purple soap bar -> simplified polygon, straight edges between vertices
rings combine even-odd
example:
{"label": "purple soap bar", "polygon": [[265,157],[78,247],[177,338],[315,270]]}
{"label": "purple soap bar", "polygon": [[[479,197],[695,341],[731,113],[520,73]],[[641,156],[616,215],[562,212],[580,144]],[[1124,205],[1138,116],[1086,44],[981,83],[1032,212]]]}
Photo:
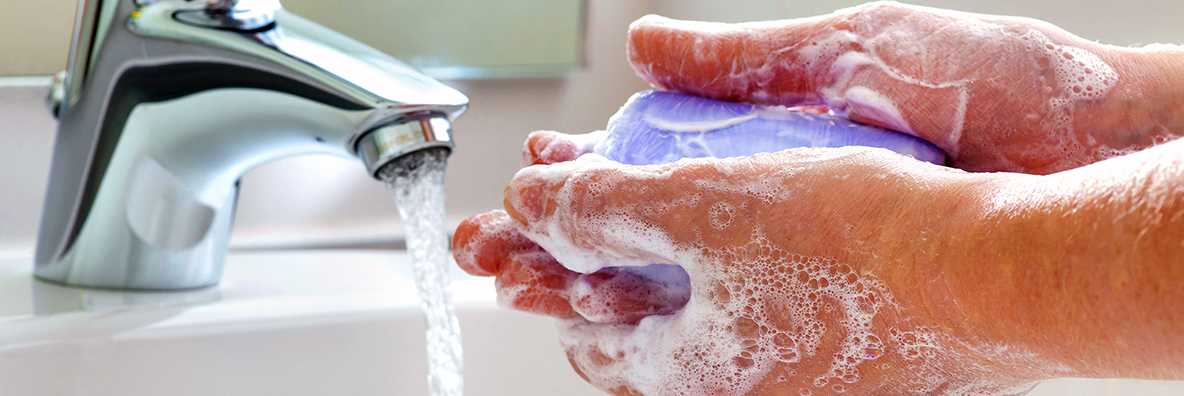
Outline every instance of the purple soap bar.
{"label": "purple soap bar", "polygon": [[607,138],[595,147],[598,153],[618,162],[637,165],[667,163],[683,158],[712,157],[719,158],[745,156],[757,153],[774,152],[797,147],[824,147],[865,146],[885,148],[927,162],[943,164],[946,156],[940,149],[921,139],[905,134],[856,123],[838,116],[795,111],[780,107],[727,102],[671,92],[643,91],[633,96],[609,121]]}

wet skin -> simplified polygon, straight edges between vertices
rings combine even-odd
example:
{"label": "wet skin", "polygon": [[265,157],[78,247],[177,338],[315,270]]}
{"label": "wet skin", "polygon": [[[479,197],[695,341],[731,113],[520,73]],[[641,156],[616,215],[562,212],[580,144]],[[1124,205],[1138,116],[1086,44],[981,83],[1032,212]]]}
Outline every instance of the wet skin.
{"label": "wet skin", "polygon": [[[577,372],[594,385],[617,394],[737,393],[776,394],[874,394],[1021,393],[1039,379],[1064,376],[1184,379],[1184,310],[1184,199],[1184,140],[1170,140],[1184,131],[1184,50],[1166,46],[1136,49],[1099,45],[1039,21],[985,16],[885,3],[875,3],[821,17],[747,25],[683,24],[649,16],[635,23],[629,35],[630,60],[641,76],[657,86],[723,99],[781,105],[830,105],[859,121],[912,133],[943,147],[960,169],[1014,173],[970,173],[929,165],[877,149],[799,149],[744,158],[686,161],[660,166],[622,166],[586,156],[591,138],[537,131],[524,144],[526,167],[507,187],[505,209],[469,218],[455,231],[453,245],[458,264],[473,275],[496,276],[500,300],[510,307],[560,318],[562,341]],[[689,296],[632,272],[609,269],[590,274],[571,272],[558,263],[580,260],[612,265],[666,261],[686,268],[692,288]],[[1091,85],[1102,94],[1077,95],[1047,57],[1084,52],[1114,74]],[[752,341],[745,353],[704,346],[705,334],[723,343]],[[807,63],[801,49],[820,40],[838,43],[811,52]],[[725,382],[698,378],[704,372],[736,377]],[[701,366],[712,361],[727,362],[726,368]],[[1021,37],[1045,37],[1035,46]]]}

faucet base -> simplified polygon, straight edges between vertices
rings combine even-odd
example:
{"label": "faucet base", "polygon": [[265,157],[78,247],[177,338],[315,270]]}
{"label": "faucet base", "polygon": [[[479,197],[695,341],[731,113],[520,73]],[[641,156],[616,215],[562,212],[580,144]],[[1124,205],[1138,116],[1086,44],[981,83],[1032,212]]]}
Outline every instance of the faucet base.
{"label": "faucet base", "polygon": [[136,291],[148,293],[179,292],[185,292],[206,289],[214,287],[220,283],[220,279],[216,279],[211,283],[191,287],[171,288],[137,287],[133,285],[122,285],[118,286],[81,284],[77,283],[72,283],[53,278],[45,277],[34,272],[33,278],[40,282],[65,287],[88,289],[110,291]]}

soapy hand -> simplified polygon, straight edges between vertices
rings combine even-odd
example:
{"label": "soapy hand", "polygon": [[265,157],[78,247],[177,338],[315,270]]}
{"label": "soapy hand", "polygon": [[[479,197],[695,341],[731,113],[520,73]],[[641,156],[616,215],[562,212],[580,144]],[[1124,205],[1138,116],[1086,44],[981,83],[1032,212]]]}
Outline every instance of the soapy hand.
{"label": "soapy hand", "polygon": [[876,2],[813,18],[738,24],[677,21],[650,15],[632,24],[627,54],[636,72],[656,87],[724,100],[781,105],[825,105],[857,121],[917,135],[947,151],[955,167],[976,171],[1007,171],[1044,174],[1072,168],[1169,140],[1184,130],[1182,90],[1184,86],[1179,71],[1184,49],[1168,45],[1129,48],[1105,45],[1083,39],[1045,22],[1022,18],[981,15],[885,2]]}
{"label": "soapy hand", "polygon": [[[540,151],[528,145],[526,156],[534,162],[562,162],[523,169],[506,191],[506,212],[491,212],[465,221],[454,235],[454,254],[461,267],[474,275],[497,276],[498,296],[505,305],[562,319],[561,340],[575,369],[592,384],[617,394],[828,394],[834,392],[861,394],[935,393],[956,390],[996,394],[1020,393],[1035,379],[1055,374],[1058,365],[1021,350],[999,351],[942,329],[955,318],[935,318],[926,314],[933,301],[948,301],[948,296],[915,285],[937,271],[908,259],[932,252],[924,235],[940,235],[960,226],[956,219],[931,221],[971,198],[956,195],[980,177],[916,161],[877,148],[798,149],[743,158],[694,160],[655,166],[624,166],[592,155],[574,159],[571,147]],[[652,263],[678,263],[686,274],[644,266]],[[539,133],[530,142],[562,139],[560,135]]]}
{"label": "soapy hand", "polygon": [[[799,149],[742,158],[679,161],[668,165],[626,166],[589,154],[602,134],[572,135],[536,131],[525,143],[524,168],[507,189],[505,209],[467,219],[455,232],[453,244],[457,264],[473,275],[496,276],[499,300],[514,308],[561,319],[561,339],[573,367],[592,384],[616,394],[1020,394],[1038,379],[1069,375],[1143,375],[1147,361],[1136,360],[1123,371],[1105,371],[1113,361],[1073,355],[1091,343],[1075,314],[1094,314],[1098,302],[1042,307],[1039,297],[1051,285],[1073,291],[1058,266],[1039,266],[1048,258],[1014,257],[1018,270],[999,257],[987,265],[968,255],[966,247],[996,242],[971,228],[996,222],[965,208],[988,208],[1021,220],[1011,202],[1073,209],[1076,201],[998,198],[1038,196],[1052,185],[1043,179],[1021,194],[991,194],[1002,179],[1022,179],[1022,175],[970,174],[918,162],[876,148]],[[1071,168],[1153,144],[1183,130],[1176,117],[1182,100],[1166,94],[1172,74],[1152,71],[1165,63],[1152,60],[1174,48],[1123,49],[1084,41],[1043,22],[951,12],[889,3],[875,3],[816,18],[740,25],[688,23],[647,16],[630,31],[629,56],[639,74],[656,86],[721,99],[780,105],[825,105],[862,122],[914,134],[943,148],[959,168],[1047,173]],[[1024,240],[1000,239],[994,250],[1011,249],[1023,242],[1058,248],[1067,242],[1037,237],[1048,235],[1099,239],[1086,233],[1000,233]],[[1114,328],[1145,335],[1126,315],[1174,329],[1174,322],[1137,316],[1159,305],[1147,303],[1113,311]],[[1121,266],[1112,266],[1119,276],[1095,269],[1100,286],[1129,275]],[[1038,218],[1071,219],[1054,209],[1040,209]],[[1008,315],[1026,326],[999,325],[994,318]],[[1066,192],[1083,182],[1063,176]],[[1031,309],[982,302],[1009,301]],[[977,287],[999,292],[983,298]],[[680,267],[641,267],[666,262]],[[1173,279],[1151,273],[1146,279]]]}

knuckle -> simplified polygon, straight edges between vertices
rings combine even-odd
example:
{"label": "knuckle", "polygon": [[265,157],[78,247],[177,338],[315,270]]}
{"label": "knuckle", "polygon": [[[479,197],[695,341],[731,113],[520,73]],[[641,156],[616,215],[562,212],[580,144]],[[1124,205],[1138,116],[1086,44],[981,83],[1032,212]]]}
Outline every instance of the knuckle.
{"label": "knuckle", "polygon": [[856,12],[871,16],[896,14],[909,9],[905,5],[895,1],[883,0],[865,3],[859,6],[855,7]]}
{"label": "knuckle", "polygon": [[866,165],[873,164],[878,164],[891,161],[900,156],[887,149],[881,148],[857,146],[850,148],[846,157],[852,164],[862,164]]}
{"label": "knuckle", "polygon": [[542,163],[543,155],[548,147],[554,139],[555,133],[551,131],[541,130],[537,130],[531,132],[527,137],[523,145],[522,155],[524,164],[529,165],[538,164]]}
{"label": "knuckle", "polygon": [[572,215],[579,215],[588,216],[588,213],[582,213],[591,209],[590,206],[600,201],[600,197],[603,193],[605,188],[604,181],[608,176],[607,171],[600,169],[591,169],[585,171],[577,172],[570,175],[565,182],[564,188],[570,193],[568,194],[570,201],[563,209],[567,210]]}
{"label": "knuckle", "polygon": [[891,20],[895,20],[913,13],[916,9],[907,5],[899,3],[895,1],[874,1],[840,11],[839,14],[846,14],[846,20],[854,24],[865,25],[876,25],[884,23]]}

